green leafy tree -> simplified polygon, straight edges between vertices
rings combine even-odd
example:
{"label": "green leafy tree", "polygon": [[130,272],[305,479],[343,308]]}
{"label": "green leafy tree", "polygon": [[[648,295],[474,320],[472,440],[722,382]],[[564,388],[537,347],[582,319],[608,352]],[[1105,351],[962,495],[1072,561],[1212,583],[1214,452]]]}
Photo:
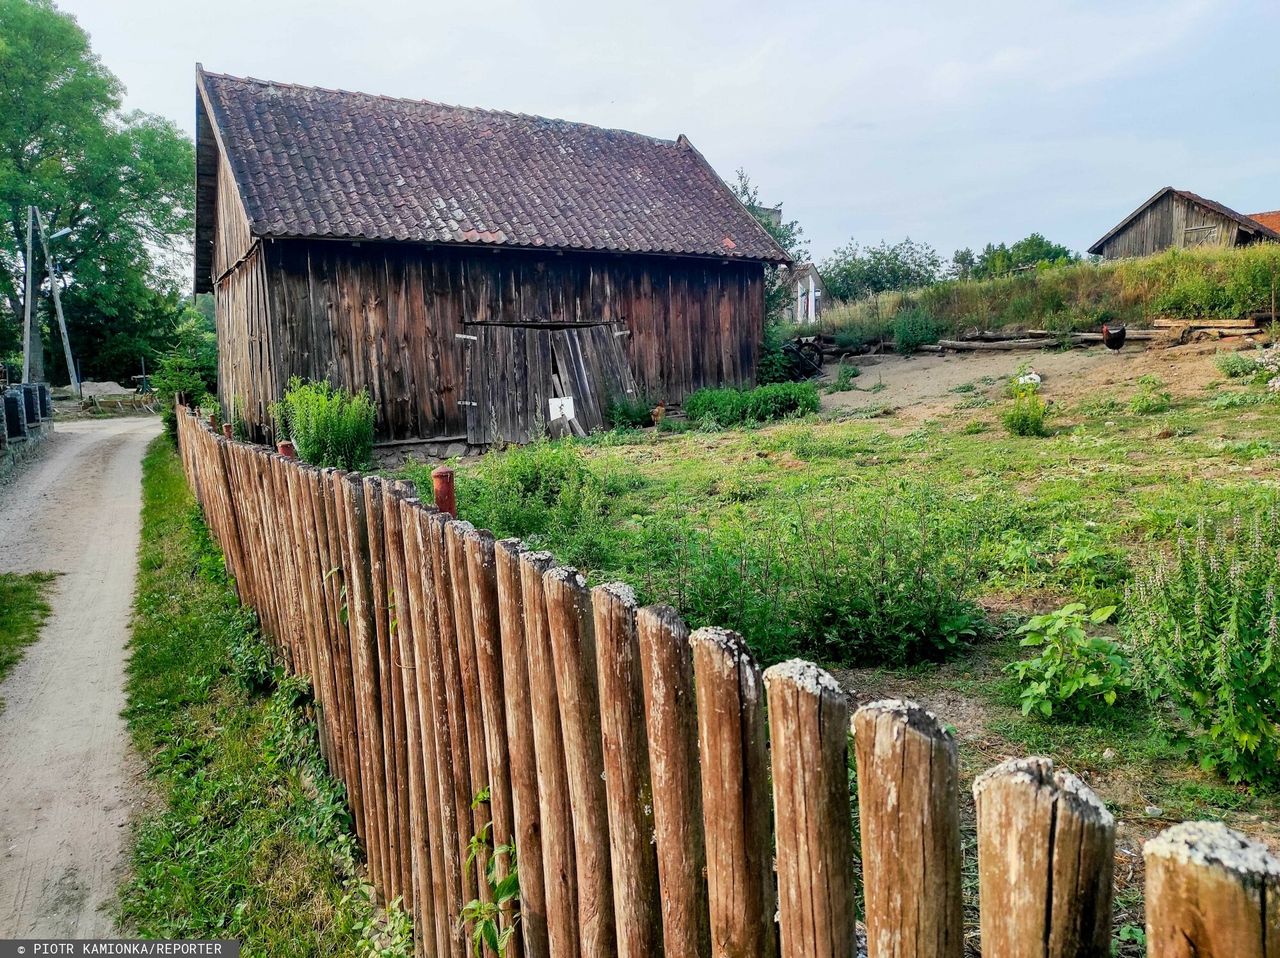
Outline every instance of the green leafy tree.
{"label": "green leafy tree", "polygon": [[[803,229],[796,220],[784,221],[781,217],[779,208],[765,206],[760,199],[759,190],[743,169],[736,170],[736,181],[732,187],[734,193],[786,253],[798,263],[807,261],[809,256],[808,241],[803,238]],[[777,322],[785,319],[792,297],[786,281],[787,271],[780,267],[768,267],[765,273],[766,315],[770,321]]]}
{"label": "green leafy tree", "polygon": [[[1018,269],[1076,261],[1079,257],[1066,246],[1049,241],[1042,234],[1033,233],[1007,247],[1003,242],[997,245],[988,243],[974,261],[972,251],[968,249],[957,251],[953,258],[953,272],[959,278],[991,278],[1005,275]],[[962,261],[968,261],[968,271],[963,275],[959,274]]]}
{"label": "green leafy tree", "polygon": [[927,243],[915,242],[908,237],[894,245],[882,240],[877,246],[863,247],[854,241],[840,248],[820,266],[820,270],[831,296],[846,301],[893,290],[908,290],[927,286],[938,281],[942,275],[942,259],[935,249]]}
{"label": "green leafy tree", "polygon": [[[170,121],[147,114],[121,112],[122,85],[92,51],[86,31],[48,0],[0,0],[0,210],[4,218],[0,241],[0,355],[11,353],[20,344],[25,302],[24,275],[27,207],[40,208],[49,232],[71,229],[51,250],[60,279],[73,348],[88,378],[124,378],[139,369],[141,356],[156,360],[183,305],[176,288],[185,278],[194,202],[194,152],[190,140]],[[49,320],[47,266],[37,241],[33,265],[40,282],[34,312],[44,326]],[[43,373],[43,355],[36,351],[33,373]],[[53,362],[62,364],[61,350],[52,350]]]}

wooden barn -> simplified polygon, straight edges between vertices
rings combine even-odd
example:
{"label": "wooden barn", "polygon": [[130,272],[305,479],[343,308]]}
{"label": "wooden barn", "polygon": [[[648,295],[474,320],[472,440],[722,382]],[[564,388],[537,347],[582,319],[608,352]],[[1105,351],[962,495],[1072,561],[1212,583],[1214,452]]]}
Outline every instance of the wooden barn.
{"label": "wooden barn", "polygon": [[1255,242],[1280,240],[1280,233],[1271,227],[1216,202],[1187,191],[1165,186],[1089,248],[1088,252],[1112,259],[1150,255],[1172,247],[1187,248],[1206,246],[1244,246]]}
{"label": "wooden barn", "polygon": [[764,321],[764,269],[789,259],[685,137],[667,140],[560,120],[223,76],[197,69],[196,291],[215,294],[219,350],[219,398],[259,436],[270,432],[269,409],[293,375],[369,391],[377,405],[379,441],[493,442],[526,440],[569,404],[576,432],[600,427],[611,398],[628,396],[675,404],[700,386],[753,384]]}

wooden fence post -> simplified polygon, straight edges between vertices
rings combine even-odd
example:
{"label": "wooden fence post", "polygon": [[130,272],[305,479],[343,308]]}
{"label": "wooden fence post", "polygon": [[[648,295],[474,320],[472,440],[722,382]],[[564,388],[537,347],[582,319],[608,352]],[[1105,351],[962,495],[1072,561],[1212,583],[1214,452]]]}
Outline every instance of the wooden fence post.
{"label": "wooden fence post", "polygon": [[468,874],[465,866],[474,820],[470,802],[474,796],[471,786],[470,756],[457,633],[454,616],[454,595],[446,538],[446,524],[451,521],[447,513],[435,512],[427,517],[437,614],[442,684],[447,706],[447,715],[451,753],[447,763],[441,764],[441,771],[453,797],[456,826],[453,837],[463,869],[461,880],[462,903],[479,897],[479,887],[474,869]]}
{"label": "wooden fence post", "polygon": [[1186,822],[1171,827],[1145,844],[1146,885],[1145,892],[1147,951],[1149,958],[1270,958],[1280,954],[1280,861],[1263,846],[1220,823]]}
{"label": "wooden fence post", "polygon": [[549,633],[554,664],[569,793],[572,810],[581,948],[583,956],[606,956],[621,953],[616,936],[614,890],[610,868],[610,827],[602,768],[607,776],[601,738],[601,696],[597,681],[594,633],[589,596],[583,578],[575,569],[560,567],[549,570],[543,577]]}
{"label": "wooden fence post", "polygon": [[553,558],[549,552],[525,552],[520,557],[526,644],[542,838],[549,950],[552,957],[579,955],[576,873],[572,811],[563,745],[555,669],[547,618],[543,577],[553,564]]}
{"label": "wooden fence post", "polygon": [[688,630],[678,614],[670,606],[649,606],[637,612],[637,629],[649,751],[655,839],[661,896],[664,947],[666,956],[699,956],[710,954],[705,868],[705,853],[692,660]]}
{"label": "wooden fence post", "polygon": [[725,629],[702,628],[691,635],[696,692],[708,887],[708,905],[712,954],[772,958],[777,954],[777,934],[774,919],[776,895],[772,870],[772,839],[765,720],[760,671],[741,636]]}
{"label": "wooden fence post", "polygon": [[600,691],[600,710],[617,935],[617,954],[623,958],[645,958],[662,952],[662,927],[656,851],[654,844],[653,800],[644,709],[642,673],[636,627],[636,602],[633,590],[625,584],[612,583],[592,589],[597,671]]}
{"label": "wooden fence post", "polygon": [[964,950],[957,747],[953,737],[940,725],[934,715],[915,703],[884,699],[859,708],[854,718],[865,913],[869,958],[961,958]]}
{"label": "wooden fence post", "polygon": [[514,830],[518,854],[517,863],[521,888],[521,925],[516,939],[522,944],[526,958],[548,958],[547,916],[536,762],[521,575],[521,557],[525,549],[518,539],[504,539],[495,544],[504,697],[510,765]]}
{"label": "wooden fence post", "polygon": [[848,755],[849,706],[847,697],[835,679],[815,665],[798,659],[775,665],[764,673],[768,702],[777,849],[778,900],[781,952],[787,958],[847,958],[855,940],[854,865]]}
{"label": "wooden fence post", "polygon": [[997,958],[1066,958],[1109,955],[1115,820],[1095,794],[1072,774],[1053,771],[1052,761],[1042,758],[1012,759],[980,775],[972,787],[977,805],[980,918],[983,954]]}
{"label": "wooden fence post", "polygon": [[459,842],[460,829],[453,771],[454,752],[442,649],[448,640],[441,627],[442,617],[437,605],[449,601],[437,588],[434,511],[418,508],[413,510],[412,544],[420,564],[420,575],[410,586],[410,597],[419,623],[415,631],[415,661],[420,702],[425,784],[428,800],[428,824],[432,846],[433,874],[439,878],[435,893],[437,958],[464,958],[468,950],[456,924],[465,900],[462,875],[463,846]]}

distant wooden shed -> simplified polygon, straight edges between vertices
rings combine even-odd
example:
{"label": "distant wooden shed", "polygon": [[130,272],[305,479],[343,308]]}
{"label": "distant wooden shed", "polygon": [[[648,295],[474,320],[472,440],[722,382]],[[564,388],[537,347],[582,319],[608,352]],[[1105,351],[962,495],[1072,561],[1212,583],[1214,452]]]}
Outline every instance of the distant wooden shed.
{"label": "distant wooden shed", "polygon": [[268,409],[294,375],[372,392],[380,440],[464,440],[473,445],[526,440],[571,399],[576,430],[599,428],[614,396],[677,403],[700,386],[754,383],[764,318],[763,270],[790,260],[685,137],[667,140],[559,120],[224,76],[197,69],[196,290],[216,295],[220,399],[260,435],[270,431]]}
{"label": "distant wooden shed", "polygon": [[1172,247],[1189,248],[1208,246],[1241,246],[1261,241],[1278,241],[1280,237],[1276,230],[1221,204],[1187,191],[1165,186],[1089,248],[1088,252],[1110,259],[1150,255]]}

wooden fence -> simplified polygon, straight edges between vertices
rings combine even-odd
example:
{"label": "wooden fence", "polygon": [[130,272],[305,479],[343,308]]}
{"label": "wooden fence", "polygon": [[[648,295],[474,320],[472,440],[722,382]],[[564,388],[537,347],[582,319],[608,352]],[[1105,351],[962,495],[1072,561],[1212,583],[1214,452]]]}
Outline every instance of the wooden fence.
{"label": "wooden fence", "polygon": [[[638,607],[632,590],[618,583],[589,588],[577,571],[420,503],[407,483],[311,467],[256,446],[230,441],[184,410],[178,417],[182,462],[241,594],[290,669],[310,678],[324,757],[346,788],[372,883],[385,901],[401,898],[413,917],[419,955],[461,958],[469,953],[468,929],[458,920],[465,903],[488,895],[482,862],[468,868],[469,840],[491,822],[494,847],[515,844],[520,887],[518,931],[507,954],[538,958],[682,956],[820,958],[855,954],[855,884],[861,880],[869,955],[957,958],[968,949],[961,907],[961,850],[956,742],[932,715],[911,703],[885,700],[852,712],[841,686],[813,663],[792,661],[761,671],[740,636],[722,629],[689,630],[670,607]],[[1108,956],[1115,820],[1088,787],[1044,758],[1005,762],[976,780],[981,951],[988,956]],[[1145,846],[1149,955],[1251,958],[1280,955],[1280,860],[1222,825],[1190,823],[1171,828]],[[849,772],[850,732],[856,760],[861,862],[855,862]]]}

